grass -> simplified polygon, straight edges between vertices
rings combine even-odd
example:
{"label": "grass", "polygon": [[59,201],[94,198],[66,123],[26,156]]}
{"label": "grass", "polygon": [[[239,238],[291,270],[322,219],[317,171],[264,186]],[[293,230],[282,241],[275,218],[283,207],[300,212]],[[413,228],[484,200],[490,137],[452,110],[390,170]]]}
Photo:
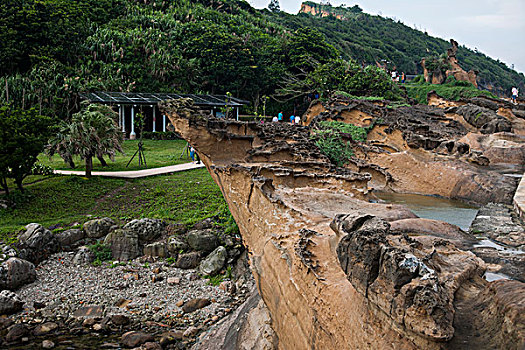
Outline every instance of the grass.
{"label": "grass", "polygon": [[121,223],[136,218],[157,218],[190,225],[211,216],[218,215],[227,227],[232,226],[228,209],[221,192],[205,168],[170,174],[139,179],[117,179],[98,177],[88,179],[76,176],[59,176],[41,177],[39,181],[27,187],[23,195],[14,190],[14,197],[17,204],[14,209],[0,209],[0,235],[4,237],[17,232],[30,222],[39,223],[46,227],[66,226],[76,223],[82,223],[95,217],[110,217]]}
{"label": "grass", "polygon": [[[189,159],[183,156],[181,160],[179,158],[186,144],[185,140],[151,140],[143,139],[143,147],[148,168],[153,168],[184,163],[188,163]],[[134,170],[144,169],[146,167],[138,165],[138,154],[134,159],[127,169],[126,165],[138,148],[138,140],[126,140],[123,144],[123,149],[125,154],[117,154],[114,163],[106,157],[107,167],[102,167],[97,159],[93,159],[93,163],[94,171],[111,171]],[[41,154],[38,158],[40,163],[51,167],[55,169],[64,170],[72,170],[57,154],[50,159],[46,154]],[[85,163],[78,157],[74,157],[74,161],[76,166],[75,170],[81,171],[85,170]]]}
{"label": "grass", "polygon": [[420,104],[427,104],[427,94],[433,90],[440,96],[449,100],[457,101],[462,98],[470,98],[480,96],[495,97],[492,93],[478,89],[471,84],[466,82],[459,82],[451,79],[446,84],[433,84],[421,82],[419,83],[409,83],[403,84],[406,88],[408,96]]}

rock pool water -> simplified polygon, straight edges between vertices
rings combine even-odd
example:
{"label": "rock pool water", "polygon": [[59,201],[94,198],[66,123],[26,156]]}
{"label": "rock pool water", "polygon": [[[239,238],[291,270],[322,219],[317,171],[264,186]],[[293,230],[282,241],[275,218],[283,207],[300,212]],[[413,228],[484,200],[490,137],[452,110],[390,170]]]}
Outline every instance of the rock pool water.
{"label": "rock pool water", "polygon": [[470,226],[478,211],[476,207],[471,206],[460,201],[428,196],[413,194],[387,193],[382,192],[373,193],[380,199],[390,203],[401,204],[405,205],[417,215],[422,218],[438,220],[459,226],[463,231],[468,231]]}

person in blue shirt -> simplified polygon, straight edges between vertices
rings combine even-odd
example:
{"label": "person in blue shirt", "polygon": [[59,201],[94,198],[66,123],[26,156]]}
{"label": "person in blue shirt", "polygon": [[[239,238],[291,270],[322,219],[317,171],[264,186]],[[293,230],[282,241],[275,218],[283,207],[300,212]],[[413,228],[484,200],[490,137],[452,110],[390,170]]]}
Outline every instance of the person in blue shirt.
{"label": "person in blue shirt", "polygon": [[289,119],[290,119],[291,124],[294,124],[295,120],[295,116],[292,114]]}
{"label": "person in blue shirt", "polygon": [[278,113],[278,120],[280,123],[283,119],[283,115],[282,111]]}

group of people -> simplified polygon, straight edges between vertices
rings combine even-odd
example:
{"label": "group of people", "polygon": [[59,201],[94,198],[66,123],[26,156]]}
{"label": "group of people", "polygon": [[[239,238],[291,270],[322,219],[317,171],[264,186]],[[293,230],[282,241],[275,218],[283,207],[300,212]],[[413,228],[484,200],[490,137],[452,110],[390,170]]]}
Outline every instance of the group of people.
{"label": "group of people", "polygon": [[403,84],[405,83],[406,77],[405,73],[403,71],[400,76],[399,73],[394,69],[391,73],[392,80],[395,82],[400,82]]}
{"label": "group of people", "polygon": [[[299,116],[295,116],[292,114],[289,118],[290,123],[300,125],[301,121],[301,119]],[[275,116],[272,118],[272,122],[283,122],[283,111],[279,112],[277,116]]]}

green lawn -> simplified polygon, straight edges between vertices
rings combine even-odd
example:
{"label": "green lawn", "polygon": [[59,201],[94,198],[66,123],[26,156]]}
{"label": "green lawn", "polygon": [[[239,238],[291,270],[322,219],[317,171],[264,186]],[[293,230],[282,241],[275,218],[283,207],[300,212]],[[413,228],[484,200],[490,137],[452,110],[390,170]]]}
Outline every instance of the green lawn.
{"label": "green lawn", "polygon": [[19,231],[27,224],[33,222],[39,223],[47,227],[58,224],[63,226],[75,223],[82,223],[94,217],[110,216],[121,223],[136,218],[158,218],[186,224],[192,224],[205,218],[218,214],[226,220],[229,216],[226,204],[219,189],[205,168],[168,175],[129,180],[95,177],[88,179],[77,176],[56,176],[32,178],[39,181],[27,186],[25,195],[14,192],[17,204],[15,209],[4,210],[0,209],[0,236]]}
{"label": "green lawn", "polygon": [[[189,162],[189,159],[185,155],[179,160],[187,141],[181,140],[143,140],[143,147],[148,168],[153,168]],[[115,158],[115,162],[110,161],[106,156],[107,166],[103,168],[97,159],[93,159],[94,171],[111,171],[134,170],[144,169],[144,166],[139,166],[138,156],[135,157],[127,169],[126,165],[138,148],[138,140],[126,140],[123,144],[124,154],[118,154]],[[40,154],[39,160],[42,164],[47,165],[55,169],[66,170],[72,170],[58,155],[53,156],[51,160],[46,154]],[[76,165],[75,170],[85,170],[85,166],[83,160],[82,162],[78,156],[73,159]]]}

